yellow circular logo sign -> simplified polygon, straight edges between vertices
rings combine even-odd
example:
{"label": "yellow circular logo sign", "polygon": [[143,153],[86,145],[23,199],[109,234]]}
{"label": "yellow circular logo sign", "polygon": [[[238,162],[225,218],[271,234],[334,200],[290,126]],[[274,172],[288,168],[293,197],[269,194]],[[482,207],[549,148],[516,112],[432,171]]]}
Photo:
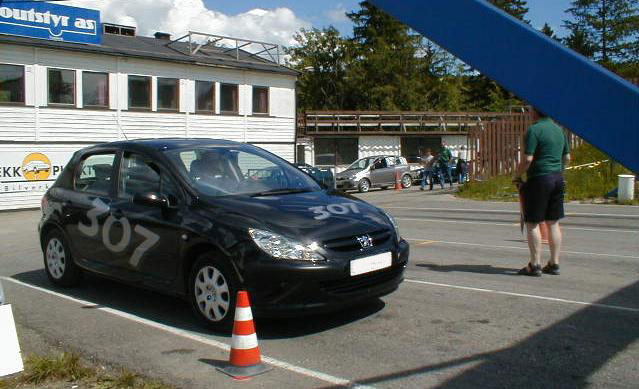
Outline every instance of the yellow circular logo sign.
{"label": "yellow circular logo sign", "polygon": [[22,173],[25,179],[32,181],[45,180],[49,178],[51,174],[52,168],[51,163],[48,157],[41,153],[32,153],[26,156],[22,164]]}

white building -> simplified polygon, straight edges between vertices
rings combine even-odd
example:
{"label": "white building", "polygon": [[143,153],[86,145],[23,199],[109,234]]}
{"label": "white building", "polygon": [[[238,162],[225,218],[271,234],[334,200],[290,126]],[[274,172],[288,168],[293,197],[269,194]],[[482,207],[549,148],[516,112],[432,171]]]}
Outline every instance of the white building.
{"label": "white building", "polygon": [[[0,210],[37,207],[43,193],[53,182],[74,151],[92,144],[126,139],[168,137],[201,137],[226,139],[258,145],[292,162],[295,158],[295,84],[298,72],[279,65],[277,59],[268,60],[243,50],[228,49],[217,44],[221,37],[199,34],[190,35],[179,41],[171,41],[167,34],[158,33],[155,38],[137,36],[133,28],[97,23],[101,35],[101,44],[74,43],[9,35],[0,31]],[[246,43],[264,47],[267,54],[278,46],[235,39],[236,47]],[[196,43],[196,38],[213,44],[201,46]],[[11,15],[11,11],[5,11],[0,16]]]}

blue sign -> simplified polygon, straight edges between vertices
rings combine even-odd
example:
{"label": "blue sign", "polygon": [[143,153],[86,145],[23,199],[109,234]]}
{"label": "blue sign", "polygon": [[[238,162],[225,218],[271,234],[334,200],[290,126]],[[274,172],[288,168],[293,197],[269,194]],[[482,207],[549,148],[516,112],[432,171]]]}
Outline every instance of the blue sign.
{"label": "blue sign", "polygon": [[28,37],[59,41],[80,43],[97,44],[101,43],[100,11],[40,2],[12,2],[0,0],[0,34],[14,35]]}

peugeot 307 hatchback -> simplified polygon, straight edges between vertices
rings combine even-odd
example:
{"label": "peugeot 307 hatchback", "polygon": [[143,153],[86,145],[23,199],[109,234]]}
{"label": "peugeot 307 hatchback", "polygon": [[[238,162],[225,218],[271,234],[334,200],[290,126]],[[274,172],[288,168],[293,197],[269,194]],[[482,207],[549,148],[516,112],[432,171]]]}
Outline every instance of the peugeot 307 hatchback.
{"label": "peugeot 307 hatchback", "polygon": [[391,293],[402,282],[410,247],[400,236],[397,225],[390,215],[376,207],[353,197],[324,190],[308,175],[282,159],[255,146],[222,140],[156,139],[101,144],[76,152],[58,179],[42,199],[42,216],[39,229],[46,273],[53,283],[63,286],[75,285],[85,271],[189,299],[197,315],[212,327],[226,331],[232,325],[237,290],[249,290],[255,315],[287,315],[308,311],[331,310]]}

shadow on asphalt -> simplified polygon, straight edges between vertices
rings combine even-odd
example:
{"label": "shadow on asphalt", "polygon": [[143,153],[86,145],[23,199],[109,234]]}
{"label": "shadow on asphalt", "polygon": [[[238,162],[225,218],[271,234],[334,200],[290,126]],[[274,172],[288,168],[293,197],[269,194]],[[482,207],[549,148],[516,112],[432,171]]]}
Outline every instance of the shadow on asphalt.
{"label": "shadow on asphalt", "polygon": [[[589,306],[576,312],[562,320],[526,338],[510,347],[489,352],[476,354],[465,357],[372,377],[354,380],[354,385],[373,385],[391,382],[395,380],[439,371],[472,363],[474,367],[467,367],[460,373],[436,387],[441,388],[585,388],[594,384],[588,379],[607,363],[639,339],[639,313],[594,306]],[[606,387],[630,387],[637,370],[629,369],[614,370],[618,373],[606,375]],[[623,296],[639,296],[639,281],[631,285],[620,289],[595,303],[603,305],[612,305]],[[344,386],[332,386],[329,388],[340,388]],[[601,379],[596,385],[602,385]]]}
{"label": "shadow on asphalt", "polygon": [[[53,285],[42,270],[20,273],[11,277],[16,280],[74,298],[90,302],[92,305],[83,305],[80,309],[95,309],[106,307],[114,309],[165,325],[206,335],[224,336],[230,338],[231,334],[218,332],[208,329],[196,318],[188,302],[182,299],[131,286],[93,275],[86,274],[81,284],[74,288],[61,288]],[[255,318],[260,339],[277,339],[298,337],[326,331],[366,318],[383,309],[385,305],[382,300],[376,299],[346,309],[328,314],[306,315],[302,321],[297,318],[278,319],[268,318]]]}
{"label": "shadow on asphalt", "polygon": [[442,265],[421,263],[417,263],[416,266],[428,269],[428,270],[440,272],[464,272],[485,274],[508,275],[516,275],[519,269],[496,267],[489,265],[470,265],[464,264]]}

